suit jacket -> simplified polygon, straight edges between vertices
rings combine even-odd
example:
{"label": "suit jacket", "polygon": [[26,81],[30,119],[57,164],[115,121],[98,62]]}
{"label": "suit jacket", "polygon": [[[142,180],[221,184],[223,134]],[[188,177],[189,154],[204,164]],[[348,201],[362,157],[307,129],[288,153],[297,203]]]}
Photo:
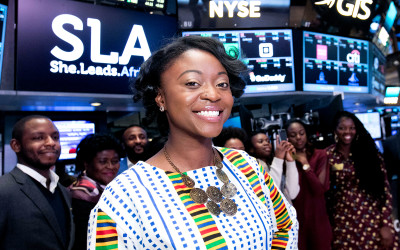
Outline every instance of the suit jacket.
{"label": "suit jacket", "polygon": [[400,133],[399,133],[395,135],[387,138],[383,143],[384,153],[385,167],[386,167],[389,180],[391,180],[394,175],[397,175],[399,178],[400,172]]}
{"label": "suit jacket", "polygon": [[62,234],[53,209],[38,187],[31,178],[16,167],[9,173],[0,177],[0,249],[39,249],[43,250],[72,249],[74,237],[74,227],[71,209],[71,201],[68,193],[65,188],[57,184],[68,207],[68,214],[65,216],[71,227],[68,245],[66,247],[62,240]]}

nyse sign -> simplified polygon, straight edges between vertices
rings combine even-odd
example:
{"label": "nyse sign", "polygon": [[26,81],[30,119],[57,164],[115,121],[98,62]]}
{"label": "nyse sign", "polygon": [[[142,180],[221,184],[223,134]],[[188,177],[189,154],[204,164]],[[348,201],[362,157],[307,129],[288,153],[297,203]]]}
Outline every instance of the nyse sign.
{"label": "nyse sign", "polygon": [[[107,66],[98,66],[86,65],[82,62],[79,62],[78,65],[64,63],[78,61],[84,53],[84,45],[80,38],[64,29],[64,25],[68,24],[73,26],[74,30],[84,30],[84,25],[81,19],[73,15],[67,14],[63,14],[54,18],[52,25],[52,29],[55,35],[62,40],[71,45],[72,51],[65,51],[56,45],[50,52],[57,60],[50,61],[50,72],[54,73],[91,75],[108,76],[120,76],[135,77],[139,70],[138,68],[130,67],[129,69],[125,66],[120,70],[116,67],[111,67],[111,65],[120,64],[118,65],[127,65],[132,56],[142,57],[143,61],[150,57],[151,53],[143,27],[140,25],[133,25],[125,46],[121,56],[116,52],[111,52],[107,54],[101,54],[100,50],[101,46],[101,21],[93,18],[87,18],[87,26],[90,30],[91,34],[90,45],[90,58],[92,63],[105,64]],[[134,47],[137,42],[140,47]]]}
{"label": "nyse sign", "polygon": [[236,15],[241,18],[247,18],[245,17],[256,18],[260,18],[261,16],[260,11],[261,1],[209,1],[209,17],[212,18],[216,17],[220,18],[224,18],[224,10],[228,11],[228,18],[232,18]]}
{"label": "nyse sign", "polygon": [[316,2],[315,1],[315,5],[326,5],[330,8],[334,6],[336,1],[336,8],[338,13],[343,16],[351,16],[352,18],[356,18],[361,20],[365,20],[369,18],[371,14],[371,10],[369,5],[373,5],[373,0],[354,0],[353,3],[345,2],[345,0],[321,0]]}

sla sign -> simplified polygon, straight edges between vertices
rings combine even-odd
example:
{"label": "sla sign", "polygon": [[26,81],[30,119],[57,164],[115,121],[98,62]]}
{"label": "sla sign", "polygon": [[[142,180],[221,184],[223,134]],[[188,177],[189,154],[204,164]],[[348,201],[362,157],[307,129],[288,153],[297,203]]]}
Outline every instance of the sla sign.
{"label": "sla sign", "polygon": [[352,16],[350,17],[358,19],[362,20],[365,20],[369,18],[371,14],[371,9],[373,2],[373,0],[354,0],[354,3],[345,2],[345,0],[320,0],[316,2],[313,4],[318,5],[326,5],[330,8],[331,8],[336,5],[337,12],[341,15],[347,17]]}
{"label": "sla sign", "polygon": [[153,15],[127,10],[89,4],[75,1],[53,0],[25,0],[23,5],[18,5],[17,48],[17,90],[34,91],[71,92],[121,94],[130,94],[129,79],[137,76],[141,65],[151,54],[161,46],[163,41],[173,36],[177,30],[175,18],[158,15]]}

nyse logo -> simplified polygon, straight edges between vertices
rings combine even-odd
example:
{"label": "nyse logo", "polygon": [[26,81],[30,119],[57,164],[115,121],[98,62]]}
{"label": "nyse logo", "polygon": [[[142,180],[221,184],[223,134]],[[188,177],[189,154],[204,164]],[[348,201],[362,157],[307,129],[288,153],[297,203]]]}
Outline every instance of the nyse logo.
{"label": "nyse logo", "polygon": [[351,63],[356,64],[360,63],[360,52],[357,50],[353,50],[351,53],[347,54],[346,58],[347,62]]}
{"label": "nyse logo", "polygon": [[[145,60],[150,57],[151,53],[143,27],[140,25],[133,25],[131,32],[128,38],[124,49],[121,55],[117,52],[111,52],[108,54],[100,54],[101,23],[99,19],[89,18],[87,20],[87,25],[91,30],[90,56],[92,63],[117,64],[124,65],[128,64],[132,56],[137,56],[141,57]],[[70,51],[63,51],[60,47],[56,46],[51,50],[51,54],[60,60],[65,61],[76,61],[82,56],[85,48],[83,43],[80,38],[66,30],[62,27],[66,24],[72,25],[74,29],[82,31],[84,28],[83,22],[76,16],[68,14],[63,14],[54,18],[52,25],[52,29],[55,35],[67,43],[71,45],[73,49]],[[134,47],[137,42],[140,47]]]}
{"label": "nyse logo", "polygon": [[229,18],[233,18],[236,12],[237,17],[244,18],[248,17],[253,18],[260,18],[261,16],[260,11],[261,1],[209,1],[209,17],[212,18],[218,17],[219,18],[224,18],[224,10],[226,9]]}
{"label": "nyse logo", "polygon": [[262,57],[273,57],[273,45],[270,43],[262,43],[260,44],[259,45],[259,56]]}

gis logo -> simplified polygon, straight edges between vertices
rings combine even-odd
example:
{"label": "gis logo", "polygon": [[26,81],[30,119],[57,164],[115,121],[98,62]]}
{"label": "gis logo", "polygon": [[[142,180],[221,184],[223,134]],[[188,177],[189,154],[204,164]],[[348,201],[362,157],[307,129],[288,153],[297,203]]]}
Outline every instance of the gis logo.
{"label": "gis logo", "polygon": [[348,63],[352,63],[356,64],[360,63],[360,52],[357,50],[353,50],[351,53],[347,54],[347,55],[346,59]]}
{"label": "gis logo", "polygon": [[273,57],[273,47],[272,43],[260,43],[259,46],[259,56],[262,57]]}

